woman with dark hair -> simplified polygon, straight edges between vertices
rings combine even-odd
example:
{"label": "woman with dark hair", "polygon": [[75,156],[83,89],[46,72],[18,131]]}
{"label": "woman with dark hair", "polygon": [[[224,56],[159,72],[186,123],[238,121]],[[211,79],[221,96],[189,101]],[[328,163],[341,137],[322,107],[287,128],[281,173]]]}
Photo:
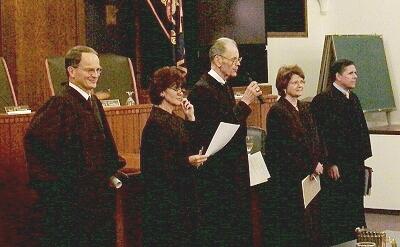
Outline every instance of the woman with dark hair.
{"label": "woman with dark hair", "polygon": [[[144,246],[192,246],[194,241],[193,236],[195,213],[194,207],[195,203],[194,192],[194,173],[197,167],[207,160],[207,156],[201,154],[200,147],[193,147],[190,133],[194,125],[195,118],[193,105],[183,96],[182,86],[185,80],[184,75],[176,66],[159,68],[154,74],[153,79],[150,83],[149,90],[150,97],[153,107],[142,133],[141,150],[141,169],[144,181],[143,235]],[[185,120],[173,114],[173,110],[180,106],[187,120]]]}
{"label": "woman with dark hair", "polygon": [[323,171],[323,167],[320,161],[322,157],[316,128],[309,110],[309,105],[298,100],[302,94],[305,83],[303,70],[297,65],[281,66],[278,72],[276,80],[276,85],[280,98],[277,103],[272,106],[267,116],[267,126],[266,153],[267,165],[272,177],[268,183],[270,187],[267,204],[265,225],[267,225],[266,238],[267,246],[291,246],[314,246],[310,240],[315,236],[310,236],[310,222],[309,205],[305,211],[303,201],[301,181],[308,175],[312,174],[317,178]]}

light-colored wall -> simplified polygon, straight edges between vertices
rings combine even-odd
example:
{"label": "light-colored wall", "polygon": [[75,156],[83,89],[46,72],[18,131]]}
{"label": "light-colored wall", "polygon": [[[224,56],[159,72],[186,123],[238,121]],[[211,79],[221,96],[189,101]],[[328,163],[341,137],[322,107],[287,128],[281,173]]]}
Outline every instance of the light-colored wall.
{"label": "light-colored wall", "polygon": [[[308,38],[268,38],[268,49],[269,81],[273,86],[273,93],[276,94],[275,83],[275,78],[278,68],[284,64],[292,64],[296,63],[302,67],[305,73],[307,82],[303,97],[315,96],[319,77],[320,66],[322,55],[324,39],[326,34],[381,34],[383,38],[388,65],[389,72],[392,84],[396,105],[400,109],[400,15],[398,12],[400,8],[400,1],[396,0],[328,0],[329,4],[327,15],[321,15],[318,0],[307,0],[308,24]],[[385,114],[381,113],[367,114],[367,119],[370,125],[377,125],[384,124],[386,120]],[[400,110],[389,113],[392,123],[400,124]]]}
{"label": "light-colored wall", "polygon": [[366,165],[371,167],[373,169],[371,195],[365,197],[364,204],[365,208],[370,208],[394,210],[400,210],[400,181],[399,177],[400,171],[400,163],[399,165],[400,155],[398,149],[400,142],[400,135],[376,135],[370,135],[373,154],[373,156],[366,161]]}

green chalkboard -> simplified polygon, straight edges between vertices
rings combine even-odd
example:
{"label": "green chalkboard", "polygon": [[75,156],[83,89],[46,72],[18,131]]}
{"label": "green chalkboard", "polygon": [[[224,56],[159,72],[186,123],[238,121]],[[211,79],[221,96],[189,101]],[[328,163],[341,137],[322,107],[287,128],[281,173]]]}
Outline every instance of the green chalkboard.
{"label": "green chalkboard", "polygon": [[356,65],[358,73],[358,81],[356,87],[353,91],[357,94],[359,98],[364,111],[390,111],[396,108],[390,79],[387,64],[382,37],[377,35],[332,35],[332,43],[335,60],[345,58],[352,60]]}

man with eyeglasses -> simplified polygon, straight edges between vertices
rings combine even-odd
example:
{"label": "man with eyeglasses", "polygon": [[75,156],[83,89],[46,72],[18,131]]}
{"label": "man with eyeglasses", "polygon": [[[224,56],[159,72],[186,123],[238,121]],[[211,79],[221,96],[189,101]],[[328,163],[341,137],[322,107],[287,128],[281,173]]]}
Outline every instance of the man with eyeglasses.
{"label": "man with eyeglasses", "polygon": [[30,186],[37,191],[39,198],[36,206],[38,211],[43,212],[43,235],[40,239],[42,246],[85,246],[115,246],[115,189],[110,186],[110,181],[118,181],[114,175],[119,174],[119,169],[125,165],[125,161],[119,157],[114,141],[101,104],[97,97],[90,94],[96,86],[101,72],[101,67],[97,52],[90,47],[82,46],[76,46],[68,51],[65,58],[65,67],[69,82],[60,95],[52,97],[35,114],[25,135],[25,149],[30,179]]}
{"label": "man with eyeglasses", "polygon": [[196,139],[206,150],[220,122],[240,124],[240,128],[229,143],[221,150],[211,157],[199,168],[196,185],[199,210],[199,219],[197,231],[199,246],[251,246],[250,195],[248,162],[245,139],[247,130],[246,121],[251,112],[249,105],[262,93],[256,82],[252,81],[247,88],[241,100],[236,104],[233,91],[228,82],[229,78],[236,77],[241,60],[236,42],[228,38],[219,38],[211,47],[209,53],[211,68],[209,72],[201,77],[199,81],[195,84],[188,97],[196,109],[196,118],[197,128]]}

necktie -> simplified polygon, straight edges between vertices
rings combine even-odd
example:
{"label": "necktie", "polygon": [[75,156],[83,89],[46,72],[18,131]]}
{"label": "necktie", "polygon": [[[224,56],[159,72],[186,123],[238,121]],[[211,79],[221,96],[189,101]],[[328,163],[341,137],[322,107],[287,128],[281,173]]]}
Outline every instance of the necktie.
{"label": "necktie", "polygon": [[95,99],[91,96],[89,96],[88,101],[90,102],[92,109],[93,112],[100,128],[103,129],[103,125],[101,119],[100,112],[98,108],[98,106]]}
{"label": "necktie", "polygon": [[350,95],[350,94],[347,90],[345,93],[345,96],[348,100]]}

